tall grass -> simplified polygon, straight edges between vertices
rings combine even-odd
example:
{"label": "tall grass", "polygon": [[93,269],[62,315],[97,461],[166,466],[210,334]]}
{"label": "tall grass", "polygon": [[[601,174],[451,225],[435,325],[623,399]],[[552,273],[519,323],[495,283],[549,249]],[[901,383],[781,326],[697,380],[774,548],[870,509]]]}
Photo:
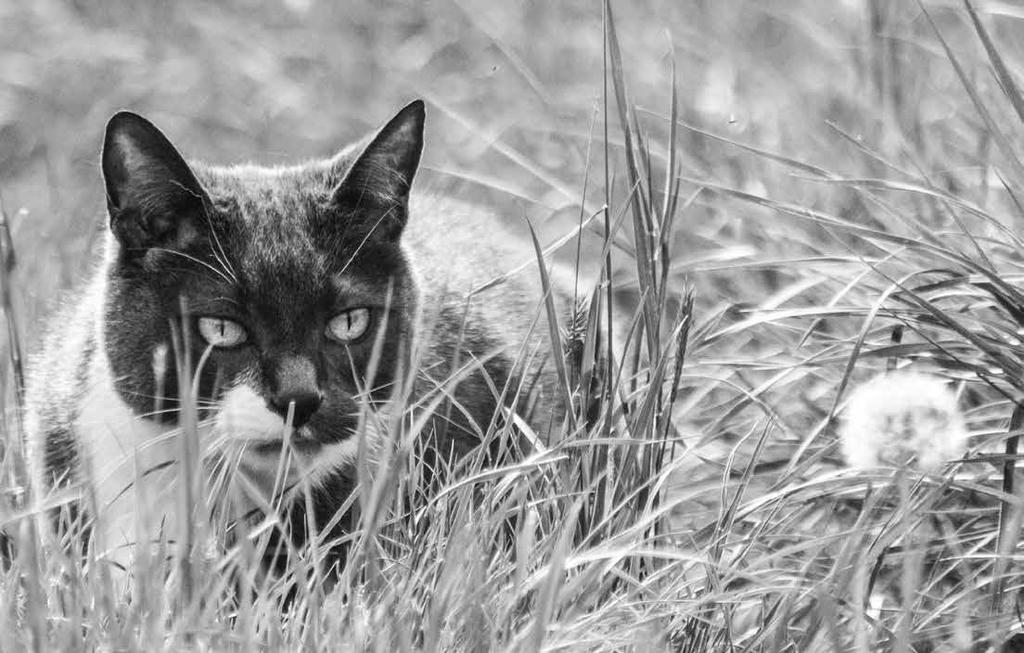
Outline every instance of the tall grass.
{"label": "tall grass", "polygon": [[[770,6],[750,24],[767,31],[787,28],[801,48],[824,42],[813,64],[796,65],[792,78],[755,61],[757,53],[720,49],[722,69],[696,92],[687,60],[730,29],[743,29],[730,8],[688,8],[709,34],[676,23],[675,72],[659,88],[665,111],[636,104],[630,55],[629,6],[603,5],[603,92],[597,142],[590,135],[579,193],[505,138],[493,140],[520,197],[574,195],[573,223],[601,233],[600,244],[580,243],[581,258],[600,261],[598,286],[579,290],[590,306],[569,325],[547,304],[537,305],[538,324],[550,324],[563,398],[572,409],[550,438],[495,468],[482,454],[463,460],[447,485],[421,497],[413,480],[427,473],[416,449],[422,421],[413,410],[382,425],[389,446],[361,455],[357,523],[349,536],[349,563],[334,584],[322,582],[318,563],[327,545],[291,552],[282,574],[264,576],[256,562],[274,524],[259,522],[211,556],[200,546],[160,552],[139,562],[131,601],[110,576],[34,534],[35,514],[12,492],[0,518],[16,547],[9,567],[0,574],[0,648],[7,649],[454,650],[679,650],[684,651],[995,650],[1021,626],[1017,611],[1020,505],[1017,465],[1022,381],[1021,213],[1020,114],[1016,53],[1000,29],[1011,9],[866,1],[861,7],[866,43],[853,65],[837,66],[843,42],[812,5]],[[858,471],[845,468],[836,449],[836,423],[854,386],[876,372],[908,366],[948,378],[965,406],[972,435],[970,451],[938,474],[898,477],[889,469]],[[828,112],[771,122],[766,105],[795,106],[782,91],[743,116],[743,85],[767,94],[773,84]],[[17,448],[7,447],[4,487],[24,488]],[[496,193],[511,189],[483,172],[450,171]],[[488,437],[513,443],[515,415],[492,423]],[[475,126],[441,96],[433,104],[473,132]],[[528,74],[534,94],[547,99],[543,78]],[[915,588],[901,582],[907,568],[922,570]],[[538,276],[550,259],[537,235]],[[17,328],[18,305],[4,302],[8,323]],[[17,434],[16,412],[7,408],[6,433]],[[16,339],[9,339],[9,356],[20,357]],[[830,81],[812,71],[841,71]]]}

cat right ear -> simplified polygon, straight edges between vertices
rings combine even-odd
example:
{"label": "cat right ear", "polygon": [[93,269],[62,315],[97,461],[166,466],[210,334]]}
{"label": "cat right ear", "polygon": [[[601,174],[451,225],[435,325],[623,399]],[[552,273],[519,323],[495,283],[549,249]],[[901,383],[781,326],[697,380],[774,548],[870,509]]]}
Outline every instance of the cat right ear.
{"label": "cat right ear", "polygon": [[123,111],[114,115],[107,124],[102,155],[102,166],[111,228],[129,257],[141,256],[153,247],[182,248],[195,233],[196,219],[204,210],[207,196],[189,166],[165,136],[149,121],[134,113]]}
{"label": "cat right ear", "polygon": [[[400,234],[406,221],[410,189],[418,167],[422,151],[425,110],[423,100],[416,100],[405,107],[382,128],[375,135],[352,162],[333,194],[334,204],[344,210],[361,215],[360,222],[379,236],[388,240],[395,240]],[[341,161],[347,161],[347,157],[342,156]]]}

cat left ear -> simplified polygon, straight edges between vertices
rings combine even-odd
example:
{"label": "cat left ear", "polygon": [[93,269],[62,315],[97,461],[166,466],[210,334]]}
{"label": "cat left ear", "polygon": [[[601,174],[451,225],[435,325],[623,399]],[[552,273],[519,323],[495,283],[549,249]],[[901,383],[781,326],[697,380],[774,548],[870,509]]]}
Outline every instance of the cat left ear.
{"label": "cat left ear", "polygon": [[114,115],[107,124],[102,156],[102,165],[111,228],[130,258],[144,254],[153,247],[182,247],[195,233],[197,218],[204,210],[207,196],[189,166],[160,130],[147,120],[134,113],[123,111]]}
{"label": "cat left ear", "polygon": [[389,239],[397,239],[406,221],[409,192],[419,164],[422,150],[425,113],[423,101],[416,100],[405,107],[381,129],[357,157],[334,192],[334,203],[344,211],[364,213],[360,220],[376,234]]}

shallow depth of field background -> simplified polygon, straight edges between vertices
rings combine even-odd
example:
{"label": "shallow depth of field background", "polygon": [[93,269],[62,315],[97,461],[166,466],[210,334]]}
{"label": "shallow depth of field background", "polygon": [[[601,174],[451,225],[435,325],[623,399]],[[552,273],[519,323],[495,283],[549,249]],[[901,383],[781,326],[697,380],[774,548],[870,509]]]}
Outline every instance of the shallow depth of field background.
{"label": "shallow depth of field background", "polygon": [[[528,1],[507,3],[466,0],[398,3],[289,1],[208,3],[0,2],[0,185],[9,214],[26,207],[29,216],[14,222],[16,245],[28,253],[19,268],[32,290],[25,295],[30,319],[80,272],[103,211],[98,155],[104,123],[115,110],[129,108],[154,120],[187,157],[214,162],[293,162],[328,154],[381,124],[406,102],[421,96],[429,105],[428,140],[420,188],[454,186],[461,195],[500,204],[510,220],[576,216],[589,142],[593,144],[589,209],[603,203],[600,109],[602,74],[601,3]],[[829,120],[885,155],[918,162],[939,179],[975,185],[986,181],[979,164],[987,148],[973,136],[977,121],[924,19],[910,1],[889,3],[887,22],[873,33],[867,2],[629,2],[616,9],[627,83],[658,167],[662,169],[674,59],[682,119],[712,132],[852,175],[872,169],[868,159],[828,127]],[[679,236],[680,267],[697,258],[770,259],[798,251],[796,227],[738,208],[704,201],[684,217]],[[682,174],[849,211],[845,194],[797,180],[780,167],[681,129]],[[733,273],[695,276],[705,302],[758,300],[767,279]],[[978,50],[958,13],[937,2],[932,9],[965,60],[976,63]],[[1018,19],[1004,16],[994,24],[1012,34]],[[623,140],[613,123],[610,137],[615,145]],[[624,176],[622,161],[614,161],[618,179]],[[979,74],[982,89],[993,82]]]}
{"label": "shallow depth of field background", "polygon": [[[1024,260],[1013,235],[1024,229],[1019,198],[1022,125],[1000,88],[963,3],[941,0],[924,4],[977,96],[973,102],[927,17],[913,1],[630,0],[612,4],[628,87],[657,189],[664,186],[674,68],[680,122],[677,134],[681,201],[694,199],[677,218],[673,284],[694,283],[698,305],[677,423],[691,456],[671,478],[681,499],[675,512],[681,534],[715,524],[737,478],[749,470],[750,497],[792,495],[796,504],[759,518],[757,505],[741,512],[758,535],[717,544],[760,598],[791,592],[794,604],[828,594],[829,566],[818,557],[854,523],[857,485],[801,496],[801,483],[841,468],[833,417],[848,387],[892,364],[914,363],[956,381],[968,413],[973,455],[1001,449],[1014,401],[1024,395],[1024,381],[994,367],[990,352],[935,318],[930,322],[894,309],[865,324],[884,290],[927,269],[947,280],[966,270],[926,250],[856,236],[813,216],[829,216],[917,241],[930,238],[1014,282]],[[98,162],[103,125],[112,112],[126,107],[152,119],[187,157],[215,162],[290,162],[327,155],[374,128],[415,97],[427,101],[427,146],[417,189],[450,192],[494,206],[514,225],[527,217],[552,239],[605,201],[602,87],[602,6],[593,1],[320,2],[316,0],[144,3],[100,0],[0,2],[0,188],[19,257],[16,272],[18,323],[31,349],[47,309],[88,266],[89,251],[102,225],[103,198]],[[983,566],[994,545],[997,503],[980,488],[998,487],[1001,464],[976,460],[961,466],[977,494],[961,497],[941,538],[959,540],[964,558]],[[937,636],[967,622],[984,632],[988,589],[981,572],[962,570],[933,577],[919,630]],[[998,332],[1010,363],[1019,344],[982,295],[929,287],[931,302],[971,332]],[[1024,11],[1009,3],[976,1],[976,8],[1012,72],[1024,58]],[[608,130],[614,216],[627,195],[618,113],[612,107]],[[893,325],[909,326],[901,342],[889,348]],[[617,251],[615,267],[625,277],[633,262]],[[584,250],[594,259],[596,238]]]}

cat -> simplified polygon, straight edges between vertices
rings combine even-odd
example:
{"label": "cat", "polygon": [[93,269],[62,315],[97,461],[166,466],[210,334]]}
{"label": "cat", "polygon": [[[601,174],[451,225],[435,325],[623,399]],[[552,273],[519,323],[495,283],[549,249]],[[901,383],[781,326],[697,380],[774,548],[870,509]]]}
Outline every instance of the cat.
{"label": "cat", "polygon": [[[361,407],[367,403],[384,420],[406,370],[413,369],[412,396],[435,409],[424,433],[426,454],[448,464],[476,450],[505,404],[525,417],[534,433],[543,434],[564,415],[535,255],[530,241],[491,212],[449,196],[411,191],[423,148],[425,105],[415,100],[377,132],[328,159],[288,167],[216,166],[186,161],[159,129],[136,113],[118,112],[107,124],[101,155],[109,226],[92,276],[51,321],[41,350],[31,363],[25,399],[26,447],[38,502],[67,491],[97,556],[126,568],[135,543],[180,536],[178,502],[182,432],[197,432],[201,447],[233,465],[259,493],[251,510],[267,512],[280,500],[281,522],[292,525],[290,537],[301,546],[311,506],[317,529],[335,520],[342,531],[352,524],[337,515],[355,488]],[[549,287],[560,313],[570,313],[574,300],[572,271],[553,266]],[[364,451],[387,430],[363,415]],[[284,472],[287,495],[270,496],[282,487],[275,473],[287,448],[291,456]],[[180,396],[192,391],[199,413],[193,416]],[[198,370],[193,379],[178,380],[179,369]]]}

